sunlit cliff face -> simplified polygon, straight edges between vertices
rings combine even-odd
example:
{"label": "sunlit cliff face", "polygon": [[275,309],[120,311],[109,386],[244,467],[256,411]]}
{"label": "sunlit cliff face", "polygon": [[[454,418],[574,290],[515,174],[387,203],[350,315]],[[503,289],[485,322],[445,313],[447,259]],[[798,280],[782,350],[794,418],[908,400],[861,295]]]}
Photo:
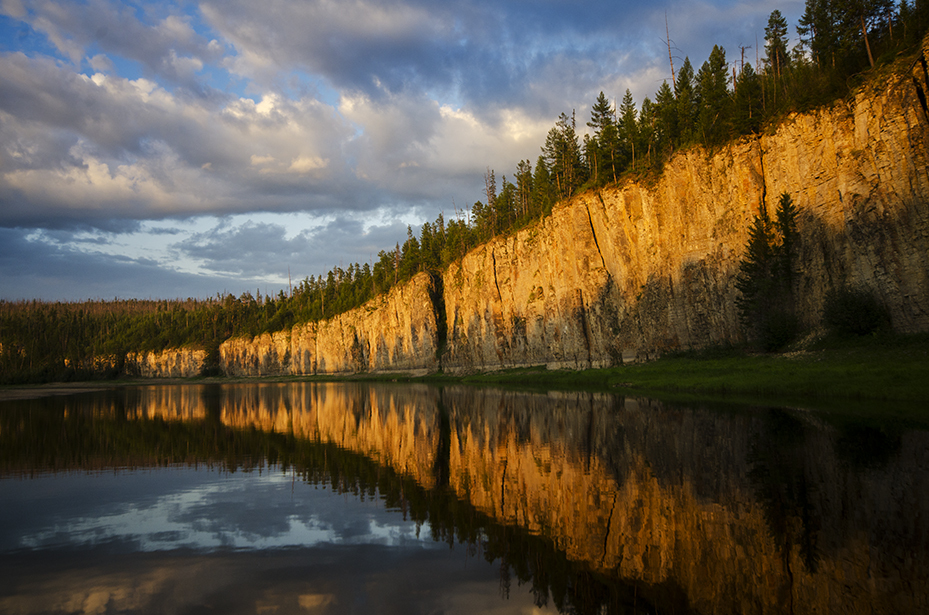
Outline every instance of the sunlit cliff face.
{"label": "sunlit cliff face", "polygon": [[332,373],[412,370],[466,372],[525,366],[578,369],[607,366],[679,349],[744,341],[735,281],[753,217],[764,207],[772,213],[779,196],[787,193],[798,208],[796,314],[806,328],[819,325],[825,295],[842,284],[868,288],[888,307],[895,330],[911,332],[929,329],[929,223],[923,207],[929,196],[929,116],[919,100],[919,92],[929,90],[921,65],[913,65],[911,73],[893,74],[880,88],[857,92],[853,99],[813,113],[792,116],[772,133],[745,138],[713,153],[695,148],[676,154],[653,182],[628,182],[579,195],[559,205],[538,224],[487,241],[432,278],[422,273],[401,289],[323,323],[300,325],[290,332],[228,341],[223,346],[223,368],[236,375]]}
{"label": "sunlit cliff face", "polygon": [[678,407],[652,401],[589,393],[534,394],[464,388],[398,387],[338,384],[266,384],[223,387],[200,399],[181,390],[144,388],[129,412],[139,419],[187,417],[196,422],[206,415],[235,430],[253,430],[295,438],[299,442],[328,443],[364,456],[439,494],[445,489],[497,522],[551,541],[557,551],[597,574],[659,594],[659,588],[675,587],[698,612],[778,613],[791,604],[795,612],[913,612],[929,598],[917,589],[929,575],[928,511],[929,435],[918,430],[893,434],[871,427],[833,427],[803,413],[760,409],[721,412]]}

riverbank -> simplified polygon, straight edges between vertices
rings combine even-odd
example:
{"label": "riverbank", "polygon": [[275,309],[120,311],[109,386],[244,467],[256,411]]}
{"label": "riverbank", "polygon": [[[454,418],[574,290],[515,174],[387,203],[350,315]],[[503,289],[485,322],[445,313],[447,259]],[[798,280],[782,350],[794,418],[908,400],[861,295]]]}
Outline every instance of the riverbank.
{"label": "riverbank", "polygon": [[518,386],[536,388],[610,390],[622,389],[644,394],[725,398],[733,400],[762,399],[787,403],[797,401],[841,404],[851,400],[929,405],[929,334],[885,335],[860,338],[812,337],[779,354],[753,354],[737,348],[720,348],[669,355],[653,361],[585,371],[549,370],[541,366],[455,376],[439,373],[415,377],[404,373],[361,374],[334,376],[253,378],[128,379],[0,387],[0,400],[69,394],[119,386],[190,383],[274,382],[359,380]]}
{"label": "riverbank", "polygon": [[[605,369],[578,371],[550,371],[542,367],[518,369],[472,375],[450,379],[465,383],[543,385],[557,387],[600,388],[617,388],[708,395],[884,400],[910,402],[929,402],[929,334],[908,335],[887,335],[850,339],[831,337],[811,338],[780,354],[755,354],[736,348],[720,348],[674,354],[649,362],[628,364]],[[439,373],[420,379],[426,381],[449,380]]]}

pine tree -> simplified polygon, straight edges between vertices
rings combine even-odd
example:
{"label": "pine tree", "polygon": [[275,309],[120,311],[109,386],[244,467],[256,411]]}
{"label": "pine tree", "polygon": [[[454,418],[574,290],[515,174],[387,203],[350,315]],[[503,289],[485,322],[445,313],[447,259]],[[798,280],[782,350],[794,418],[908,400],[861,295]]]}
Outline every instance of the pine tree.
{"label": "pine tree", "polygon": [[623,167],[634,167],[636,160],[636,148],[638,137],[637,111],[630,89],[626,90],[618,111],[618,143]]}
{"label": "pine tree", "polygon": [[765,29],[765,49],[767,66],[772,70],[775,77],[779,80],[783,71],[789,60],[789,56],[787,52],[787,35],[788,29],[787,22],[779,10],[773,10],[769,17],[768,23]]}
{"label": "pine tree", "polygon": [[591,120],[586,124],[593,129],[594,133],[589,146],[588,161],[591,177],[595,184],[601,184],[607,177],[615,182],[617,177],[616,164],[618,141],[618,133],[615,109],[601,90],[601,92],[591,110]]}
{"label": "pine tree", "polygon": [[573,194],[574,190],[582,183],[580,148],[578,141],[574,113],[570,117],[562,113],[555,125],[548,133],[545,144],[542,149],[545,161],[552,178],[558,198],[565,198]]}
{"label": "pine tree", "polygon": [[715,44],[708,59],[702,66],[697,75],[697,90],[698,102],[697,131],[706,146],[717,145],[729,136],[730,104],[728,64],[726,60],[725,50]]}
{"label": "pine tree", "polygon": [[533,178],[530,199],[530,207],[533,217],[538,216],[540,217],[550,212],[555,199],[551,177],[544,156],[540,155],[537,161]]}
{"label": "pine tree", "polygon": [[695,138],[697,106],[694,79],[694,71],[689,59],[686,56],[684,62],[678,74],[675,91],[678,117],[677,122],[681,146],[694,142]]}
{"label": "pine tree", "polygon": [[665,80],[656,95],[656,133],[657,146],[660,154],[665,157],[669,156],[672,150],[679,145],[680,138],[677,104],[673,91]]}
{"label": "pine tree", "polygon": [[733,94],[732,120],[733,128],[737,134],[750,134],[758,131],[762,124],[763,115],[761,83],[751,64],[746,63],[737,78]]}
{"label": "pine tree", "polygon": [[743,325],[748,331],[750,336],[758,341],[766,351],[777,350],[793,338],[797,328],[793,297],[793,259],[797,238],[796,221],[797,211],[788,193],[782,193],[778,204],[775,221],[771,220],[763,203],[750,228],[745,256],[741,260],[735,285],[740,294],[736,301]]}

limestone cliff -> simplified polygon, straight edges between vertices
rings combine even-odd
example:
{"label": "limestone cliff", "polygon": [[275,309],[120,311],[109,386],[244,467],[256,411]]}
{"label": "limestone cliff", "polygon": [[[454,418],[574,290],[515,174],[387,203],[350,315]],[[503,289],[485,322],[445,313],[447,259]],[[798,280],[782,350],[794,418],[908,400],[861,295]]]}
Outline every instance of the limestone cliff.
{"label": "limestone cliff", "polygon": [[206,351],[194,349],[169,349],[159,352],[129,353],[126,358],[125,372],[143,377],[160,378],[187,378],[196,376],[200,374],[204,366],[206,358]]}
{"label": "limestone cliff", "polygon": [[840,284],[867,286],[889,310],[896,330],[909,332],[929,329],[929,111],[925,103],[929,80],[925,66],[929,38],[920,62],[888,71],[832,107],[787,118],[773,133],[745,138],[713,153],[697,147],[674,155],[658,179],[587,192],[557,206],[550,217],[529,228],[493,240],[467,254],[436,280],[423,274],[384,297],[331,320],[249,340],[230,340],[222,348],[223,366],[229,374],[302,374],[400,370],[465,372],[535,364],[574,368],[603,366],[655,355],[665,350],[741,341],[734,280],[753,216],[764,206],[772,212],[781,193],[789,193],[799,210],[798,289],[799,315],[805,326],[817,325],[826,292]]}
{"label": "limestone cliff", "polygon": [[448,341],[442,367],[456,371],[545,363],[552,367],[596,367],[669,349],[741,340],[734,281],[752,218],[764,206],[772,213],[781,193],[790,194],[799,210],[799,314],[806,325],[816,325],[826,291],[842,283],[868,286],[890,310],[894,327],[903,332],[929,329],[929,115],[918,92],[929,90],[921,63],[910,72],[896,73],[828,109],[788,118],[774,133],[743,139],[712,155],[698,148],[676,155],[653,184],[627,183],[617,188],[585,193],[554,210],[553,215],[534,227],[489,242],[449,268],[444,279]]}
{"label": "limestone cliff", "polygon": [[413,372],[438,370],[438,353],[441,328],[441,314],[434,303],[440,292],[436,287],[437,279],[425,273],[416,276],[408,283],[397,287],[359,307],[325,321],[297,325],[291,330],[261,335],[250,339],[236,338],[224,342],[220,347],[221,366],[228,375],[242,376],[331,374],[398,370]]}

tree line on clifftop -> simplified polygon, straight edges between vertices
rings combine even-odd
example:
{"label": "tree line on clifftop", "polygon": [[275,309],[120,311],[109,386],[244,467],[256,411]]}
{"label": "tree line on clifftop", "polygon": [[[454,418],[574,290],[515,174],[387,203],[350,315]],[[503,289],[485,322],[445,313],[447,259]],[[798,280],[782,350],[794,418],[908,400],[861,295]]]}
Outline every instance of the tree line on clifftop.
{"label": "tree line on clifftop", "polygon": [[[93,357],[115,356],[114,375],[126,353],[190,346],[207,349],[209,365],[218,365],[218,346],[227,339],[286,329],[297,323],[324,320],[358,306],[423,272],[438,273],[480,244],[546,217],[558,201],[629,178],[657,174],[675,152],[697,145],[710,150],[741,136],[757,133],[791,112],[808,110],[846,95],[868,68],[891,61],[899,54],[914,47],[929,28],[929,0],[825,0],[809,0],[796,28],[800,43],[788,50],[788,23],[777,9],[770,14],[765,30],[763,58],[756,49],[756,71],[742,47],[737,61],[727,61],[726,51],[717,44],[696,73],[688,57],[675,68],[669,42],[670,79],[637,107],[630,91],[626,90],[617,109],[602,91],[594,101],[585,133],[580,136],[575,112],[561,113],[546,138],[534,167],[530,160],[518,161],[511,180],[486,169],[484,199],[446,221],[443,215],[421,227],[418,237],[409,226],[406,241],[379,253],[376,262],[334,268],[324,276],[311,276],[275,297],[247,292],[238,297],[228,294],[202,300],[125,300],[76,302],[0,301],[0,382],[44,381],[87,377],[95,373]],[[745,321],[751,331],[759,326]]]}

